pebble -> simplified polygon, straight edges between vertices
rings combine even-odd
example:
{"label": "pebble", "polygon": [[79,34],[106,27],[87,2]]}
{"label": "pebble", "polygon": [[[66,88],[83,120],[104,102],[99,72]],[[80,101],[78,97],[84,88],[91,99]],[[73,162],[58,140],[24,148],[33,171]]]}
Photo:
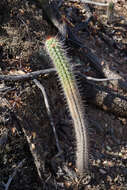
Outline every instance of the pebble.
{"label": "pebble", "polygon": [[103,169],[99,169],[99,170],[101,174],[106,174],[107,172]]}
{"label": "pebble", "polygon": [[106,145],[106,149],[109,151],[113,150],[110,148],[112,147],[107,146]]}
{"label": "pebble", "polygon": [[4,146],[2,145],[6,144],[8,138],[8,134],[6,133],[2,134],[2,136],[0,138],[0,146]]}

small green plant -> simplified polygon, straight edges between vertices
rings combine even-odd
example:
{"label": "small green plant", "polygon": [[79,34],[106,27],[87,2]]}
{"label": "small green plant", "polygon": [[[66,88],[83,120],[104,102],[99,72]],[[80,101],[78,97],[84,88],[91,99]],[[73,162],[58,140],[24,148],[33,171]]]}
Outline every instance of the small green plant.
{"label": "small green plant", "polygon": [[111,1],[110,1],[108,6],[107,9],[107,13],[108,21],[111,21],[113,17],[114,11],[114,3]]}
{"label": "small green plant", "polygon": [[76,169],[77,167],[79,173],[81,174],[88,169],[88,141],[87,126],[87,122],[84,116],[83,104],[81,98],[76,81],[75,77],[72,71],[69,59],[66,55],[66,52],[64,47],[60,41],[55,37],[49,37],[45,42],[45,46],[46,50],[52,61],[55,67],[59,77],[66,99],[73,122],[75,132],[76,140]]}

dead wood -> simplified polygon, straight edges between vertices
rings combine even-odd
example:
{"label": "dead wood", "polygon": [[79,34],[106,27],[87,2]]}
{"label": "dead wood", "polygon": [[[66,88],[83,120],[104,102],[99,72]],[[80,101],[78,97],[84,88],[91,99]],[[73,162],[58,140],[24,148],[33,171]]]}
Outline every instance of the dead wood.
{"label": "dead wood", "polygon": [[[32,104],[30,103],[28,103],[24,109],[17,110],[13,109],[6,98],[0,98],[1,106],[3,108],[5,107],[7,111],[6,112],[10,115],[11,119],[15,124],[16,127],[18,131],[23,131],[30,149],[32,155],[34,159],[34,162],[36,166],[37,170],[39,176],[42,181],[48,177],[48,171],[46,174],[45,165],[46,158],[49,152],[49,149],[47,148],[49,144],[52,140],[50,139],[51,137],[50,132],[51,134],[51,130],[48,118],[47,119],[43,124],[41,128],[40,125],[40,120],[35,115],[33,118],[32,114],[33,116],[31,109],[29,109],[30,104],[32,109],[34,107],[33,111],[36,110],[37,112],[37,105],[36,108],[34,103],[32,108]],[[29,102],[29,93],[27,93],[26,98],[28,101]],[[4,142],[2,142],[2,146],[6,139],[5,138],[1,140],[3,141],[4,139]],[[2,122],[0,117],[0,123],[4,123],[5,126],[5,122]],[[42,100],[42,108],[43,106],[43,98]],[[36,98],[34,95],[32,98]],[[31,90],[28,92],[32,91],[32,89],[28,89]],[[6,116],[3,116],[4,120],[5,119],[4,117]],[[42,116],[42,120],[44,119]],[[23,113],[24,110],[24,114]]]}
{"label": "dead wood", "polygon": [[112,90],[103,86],[100,86],[94,83],[87,80],[82,79],[82,85],[84,90],[85,98],[86,98],[88,102],[94,104],[98,106],[102,109],[108,112],[110,112],[118,116],[125,117],[127,117],[127,98],[118,94],[119,93],[115,92]]}
{"label": "dead wood", "polygon": [[36,78],[40,75],[42,75],[47,74],[51,72],[55,72],[55,69],[53,68],[49,68],[51,69],[48,69],[36,71],[29,73],[21,75],[0,75],[0,80],[9,81],[19,81],[28,80]]}
{"label": "dead wood", "polygon": [[80,52],[84,58],[87,57],[91,64],[91,67],[94,68],[98,76],[102,77],[111,78],[119,78],[119,80],[117,81],[112,81],[108,82],[116,86],[118,90],[119,89],[123,89],[127,91],[127,84],[123,77],[119,74],[114,71],[112,71],[109,67],[107,62],[98,58],[89,48],[82,44],[82,42],[80,40],[72,30],[69,26],[68,28],[68,40],[72,41],[71,42],[75,47],[80,48]]}
{"label": "dead wood", "polygon": [[[111,112],[115,114],[116,115],[124,117],[125,116],[126,118],[127,114],[127,98],[121,95],[117,92],[117,93],[111,89],[101,86],[89,81],[90,80],[85,80],[83,76],[84,75],[79,72],[78,73],[81,78],[81,81],[83,81],[83,85],[86,98],[90,104],[91,103],[92,103],[109,112]],[[56,71],[52,68],[49,69],[47,69],[33,72],[22,75],[0,75],[0,79],[4,80],[5,81],[19,81],[30,80],[36,78],[37,78],[41,75],[49,74]],[[113,83],[115,84],[113,85],[118,85],[119,83],[119,81],[122,82],[124,81],[117,80],[111,80],[108,82]],[[113,78],[120,76],[118,75],[111,75],[113,74],[109,75]]]}
{"label": "dead wood", "polygon": [[49,118],[52,129],[54,133],[54,136],[56,141],[56,145],[58,150],[58,154],[61,154],[62,152],[62,150],[61,150],[58,138],[56,131],[54,122],[52,114],[50,108],[47,95],[45,89],[41,83],[36,79],[33,80],[33,81],[36,85],[41,91],[43,95],[44,100],[46,109],[47,109],[47,113]]}
{"label": "dead wood", "polygon": [[65,40],[67,33],[67,31],[66,24],[61,15],[58,9],[58,6],[56,2],[55,1],[45,0],[47,1],[43,0],[38,0],[36,1],[40,2],[40,6],[41,6],[44,12],[47,17],[47,18],[58,30],[62,37],[63,36]]}
{"label": "dead wood", "polygon": [[[70,41],[73,46],[73,47],[80,48],[80,50],[83,56],[88,58],[89,62],[90,60],[91,65],[95,70],[100,77],[113,78],[118,78],[122,79],[117,81],[110,81],[110,83],[118,87],[118,89],[123,89],[127,91],[127,85],[123,78],[119,74],[114,71],[111,70],[106,62],[107,61],[100,60],[89,48],[85,46],[77,36],[74,31],[76,30],[76,27],[75,27],[72,32],[72,29],[65,21],[61,16],[59,11],[58,8],[58,7],[54,1],[46,3],[41,3],[41,5],[48,17],[53,24],[58,30],[59,32],[62,36],[62,38],[67,39],[65,40]],[[103,35],[103,37],[109,44],[109,45],[113,46],[115,42],[108,39],[106,35]],[[88,19],[92,17],[92,13],[90,11],[86,11],[90,13],[90,14],[88,17]],[[85,9],[88,9],[88,5],[85,5]],[[100,34],[101,35],[102,37],[102,34]]]}
{"label": "dead wood", "polygon": [[41,126],[39,125],[35,122],[34,123],[33,119],[28,118],[22,117],[24,118],[20,118],[20,124],[24,133],[25,136],[29,145],[30,150],[34,159],[34,162],[36,166],[38,174],[41,180],[43,180],[43,179],[45,172],[45,168],[46,152],[44,150],[44,146],[43,141],[44,141],[42,133],[43,133],[41,129],[44,129],[39,127]]}
{"label": "dead wood", "polygon": [[22,93],[22,98],[24,103],[16,112],[16,117],[18,117],[18,121],[23,131],[29,145],[30,149],[31,152],[34,159],[34,162],[36,166],[38,174],[42,182],[47,179],[50,175],[50,173],[46,168],[48,163],[50,166],[52,158],[58,153],[56,150],[56,143],[55,139],[47,112],[44,102],[43,96],[38,89],[34,83],[27,88],[25,90],[23,94]]}

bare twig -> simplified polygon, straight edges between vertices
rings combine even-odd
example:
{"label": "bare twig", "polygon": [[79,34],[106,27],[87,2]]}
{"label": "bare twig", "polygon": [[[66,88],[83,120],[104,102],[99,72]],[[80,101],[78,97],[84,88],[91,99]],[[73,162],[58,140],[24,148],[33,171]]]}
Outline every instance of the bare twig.
{"label": "bare twig", "polygon": [[115,78],[116,77],[112,78],[97,78],[86,76],[85,74],[81,74],[80,72],[80,75],[84,77],[88,80],[96,81],[97,82],[101,82],[115,80],[119,80],[120,78],[119,77]]}
{"label": "bare twig", "polygon": [[55,127],[53,119],[52,114],[50,110],[50,106],[49,105],[48,100],[45,89],[44,88],[40,82],[36,79],[33,80],[36,85],[41,91],[43,95],[45,104],[47,111],[50,121],[54,134],[56,142],[56,145],[59,153],[60,153],[61,155],[62,151],[60,147],[58,138]]}
{"label": "bare twig", "polygon": [[9,81],[19,81],[24,80],[33,79],[39,76],[40,75],[49,74],[47,73],[55,72],[55,69],[53,68],[49,68],[51,69],[47,69],[36,71],[29,73],[21,75],[0,75],[0,80]]}
{"label": "bare twig", "polygon": [[[49,68],[51,69],[47,69],[36,71],[29,73],[21,75],[0,75],[0,80],[9,81],[20,81],[34,79],[38,77],[39,75],[43,75],[57,71],[53,68]],[[84,75],[85,78],[89,80],[100,81],[115,80],[122,79],[117,76],[115,79],[115,77],[113,78],[109,78],[99,79],[91,77],[88,77]],[[2,90],[2,92],[6,90],[8,91],[9,90],[14,90],[10,87],[7,87],[3,89],[0,89],[0,93]],[[73,70],[75,66],[74,64],[73,68]]]}
{"label": "bare twig", "polygon": [[108,7],[109,5],[109,3],[106,3],[96,2],[88,0],[80,0],[81,3],[93,4],[94,5],[100,6],[104,6]]}
{"label": "bare twig", "polygon": [[5,92],[9,90],[13,90],[12,89],[11,87],[2,87],[4,88],[0,88],[0,92]]}

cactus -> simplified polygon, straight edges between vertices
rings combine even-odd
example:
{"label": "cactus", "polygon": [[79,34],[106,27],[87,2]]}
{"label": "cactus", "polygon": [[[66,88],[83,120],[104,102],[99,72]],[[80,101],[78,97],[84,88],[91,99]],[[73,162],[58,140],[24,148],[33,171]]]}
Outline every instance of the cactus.
{"label": "cactus", "polygon": [[84,117],[83,105],[76,81],[75,77],[71,69],[69,58],[66,56],[66,52],[65,49],[59,39],[55,37],[49,37],[45,42],[45,46],[46,50],[52,61],[54,66],[55,67],[62,86],[69,109],[72,119],[74,127],[76,139],[76,169],[77,167],[79,173],[81,174],[88,169],[88,143],[87,124],[86,120]]}

